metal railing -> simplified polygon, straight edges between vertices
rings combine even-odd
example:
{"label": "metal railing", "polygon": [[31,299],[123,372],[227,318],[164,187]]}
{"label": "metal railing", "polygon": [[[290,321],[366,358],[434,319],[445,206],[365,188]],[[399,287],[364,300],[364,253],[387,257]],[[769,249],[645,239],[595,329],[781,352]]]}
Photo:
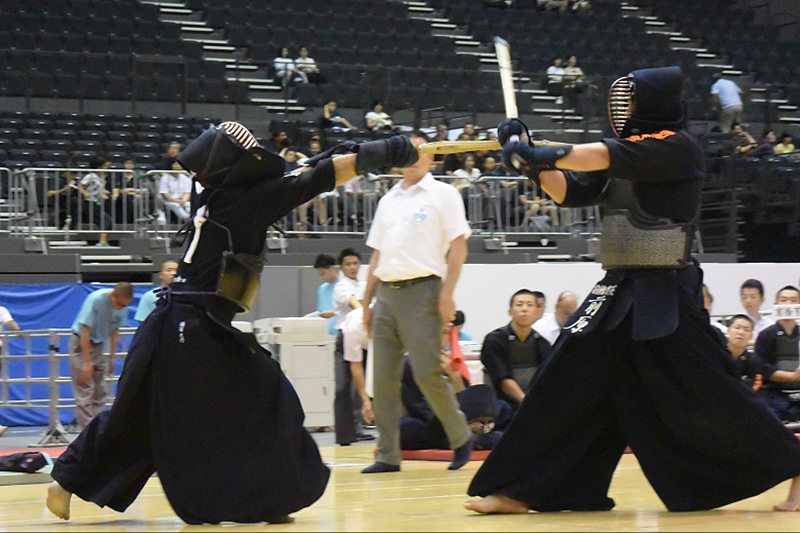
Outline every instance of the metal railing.
{"label": "metal railing", "polygon": [[[0,332],[0,408],[13,409],[48,409],[48,427],[33,447],[68,445],[67,432],[59,419],[59,410],[75,408],[70,368],[68,342],[73,333],[71,329],[42,329],[14,332]],[[119,328],[119,343],[117,356],[124,359],[129,345],[136,328]],[[107,378],[105,384],[109,394],[106,405],[111,405],[114,400],[114,388],[119,376],[113,375]],[[24,347],[19,354],[9,354],[9,344],[16,339],[23,342]],[[11,369],[13,362],[23,362],[22,366],[15,363]]]}
{"label": "metal railing", "polygon": [[[9,224],[10,233],[25,236],[62,234],[67,241],[73,233],[96,233],[148,235],[155,232],[168,232],[176,230],[182,222],[166,208],[164,199],[159,192],[159,181],[163,176],[183,172],[171,170],[152,170],[146,173],[117,169],[94,170],[71,168],[41,168],[31,167],[11,173],[9,197],[10,218],[18,222]],[[540,194],[525,177],[486,176],[476,179],[453,176],[434,176],[439,180],[453,184],[461,194],[468,219],[475,234],[561,232],[596,231],[598,223],[595,209],[561,208],[540,198]],[[296,209],[281,222],[286,233],[297,236],[313,233],[328,233],[362,235],[369,231],[378,200],[403,177],[396,175],[369,175],[362,176],[317,197]],[[106,183],[105,189],[91,198],[90,179],[98,179]]]}

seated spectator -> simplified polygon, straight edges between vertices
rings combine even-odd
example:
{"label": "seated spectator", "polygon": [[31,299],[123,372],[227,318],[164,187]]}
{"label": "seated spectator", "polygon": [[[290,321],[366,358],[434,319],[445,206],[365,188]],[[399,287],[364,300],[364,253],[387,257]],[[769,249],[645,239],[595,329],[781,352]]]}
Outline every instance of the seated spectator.
{"label": "seated spectator", "polygon": [[588,13],[592,13],[592,8],[591,4],[589,0],[573,0],[571,8],[572,12]]}
{"label": "seated spectator", "polygon": [[307,47],[304,46],[299,49],[299,57],[293,61],[298,72],[305,75],[307,82],[318,84],[326,81],[325,76],[320,71],[314,59],[309,57]]}
{"label": "seated spectator", "polygon": [[[702,284],[702,289],[704,301],[704,307],[707,312],[709,316],[710,324],[716,328],[723,336],[722,340],[725,341],[725,336],[728,331],[728,327],[720,323],[719,320],[711,318],[712,314],[713,296],[709,291],[706,285]],[[751,332],[751,338],[752,336],[752,330]],[[752,324],[752,318],[751,321]]]}
{"label": "seated spectator", "polygon": [[337,112],[337,104],[335,100],[331,100],[325,104],[323,108],[323,115],[321,119],[321,129],[330,129],[349,130],[354,128],[341,114]]}
{"label": "seated spectator", "polygon": [[466,140],[477,140],[477,135],[475,125],[472,123],[465,123],[462,134],[464,135]]}
{"label": "seated spectator", "polygon": [[554,57],[552,61],[552,65],[548,67],[546,72],[547,78],[547,90],[550,95],[558,96],[556,103],[561,104],[561,97],[563,90],[563,79],[565,72],[565,70],[562,65],[562,59],[559,57]]}
{"label": "seated spectator", "polygon": [[[91,222],[102,230],[112,229],[113,223],[111,216],[110,194],[106,187],[105,173],[92,171],[86,174],[80,181],[80,191],[84,198],[83,207],[83,222]],[[102,170],[110,167],[110,163],[102,156],[95,156],[90,163],[93,169]],[[107,231],[101,231],[97,245],[102,247],[109,246]]]}
{"label": "seated spectator", "polygon": [[750,342],[752,338],[753,322],[747,315],[740,314],[732,316],[730,325],[727,329],[727,338],[726,343],[728,351],[732,356],[738,370],[738,375],[755,390],[758,390],[762,385],[761,365],[750,347]]}
{"label": "seated spectator", "polygon": [[781,142],[775,146],[774,150],[775,154],[781,155],[782,154],[786,154],[794,151],[795,147],[792,136],[789,132],[784,132],[782,136]]}
{"label": "seated spectator", "polygon": [[432,141],[445,141],[449,140],[448,133],[448,127],[447,123],[443,122],[438,124],[436,129],[436,133]]}
{"label": "seated spectator", "polygon": [[473,340],[471,335],[463,330],[463,326],[465,322],[465,315],[462,310],[457,310],[452,325],[458,333],[459,341],[467,341],[471,342]]}
{"label": "seated spectator", "polygon": [[383,111],[383,103],[378,100],[372,101],[371,112],[366,113],[365,118],[367,129],[374,131],[385,129],[391,130],[393,126],[391,118],[388,114]]}
{"label": "seated spectator", "polygon": [[160,176],[159,187],[159,193],[163,197],[164,207],[166,210],[175,214],[182,223],[187,221],[190,217],[190,200],[192,185],[192,180],[183,170],[178,162],[174,161],[170,167],[174,172],[164,173]]}
{"label": "seated spectator", "polygon": [[765,303],[763,284],[759,281],[755,279],[748,279],[741,285],[740,292],[741,301],[746,313],[751,319],[754,325],[753,334],[754,339],[757,339],[760,333],[775,322],[771,317],[761,314],[760,307]]}
{"label": "seated spectator", "polygon": [[[755,353],[762,365],[763,383],[760,392],[769,406],[780,420],[794,422],[800,420],[800,402],[792,398],[800,391],[800,349],[798,343],[800,339],[800,331],[797,326],[796,318],[780,318],[776,323],[766,328],[758,335],[755,346]],[[800,290],[793,286],[785,286],[777,292],[775,305],[790,305],[800,308]]]}
{"label": "seated spectator", "polygon": [[734,123],[731,131],[732,137],[732,154],[741,154],[748,153],[755,149],[758,145],[754,138],[746,131],[742,125],[738,123]]}
{"label": "seated spectator", "polygon": [[569,291],[563,291],[558,297],[555,306],[554,313],[545,315],[533,324],[533,329],[535,330],[553,346],[560,334],[561,328],[566,322],[568,317],[577,309],[578,303],[576,295]]}
{"label": "seated spectator", "polygon": [[290,148],[286,148],[281,151],[280,155],[284,158],[285,162],[285,172],[290,172],[294,170],[299,167],[298,162],[298,154],[294,149]]}
{"label": "seated spectator", "polygon": [[[404,370],[401,385],[401,397],[407,413],[400,419],[400,437],[402,450],[438,449],[450,449],[450,445],[441,423],[435,415],[416,384],[407,355],[404,359]],[[513,414],[511,407],[505,402],[498,400],[492,388],[487,385],[464,386],[455,395],[470,428],[475,435],[475,450],[491,450],[500,439]],[[449,359],[443,354],[442,365],[445,374],[451,379],[461,377],[457,373],[453,374]]]}
{"label": "seated spectator", "polygon": [[305,74],[297,69],[294,62],[289,56],[289,49],[283,46],[279,51],[278,55],[273,62],[273,66],[275,71],[276,77],[284,88],[295,83],[309,83]]}
{"label": "seated spectator", "polygon": [[167,169],[171,168],[171,164],[180,153],[181,151],[181,144],[177,142],[171,142],[168,146],[167,152],[162,157],[162,161],[158,169]]}
{"label": "seated spectator", "polygon": [[763,133],[762,137],[757,147],[752,150],[751,154],[759,156],[764,155],[771,155],[775,153],[775,148],[777,140],[774,130],[766,129]]}
{"label": "seated spectator", "polygon": [[488,379],[493,385],[499,398],[508,402],[516,408],[522,401],[534,375],[549,353],[550,345],[541,335],[532,328],[532,324],[540,319],[543,315],[545,299],[543,294],[525,289],[521,289],[512,296],[509,309],[510,323],[487,334],[483,343],[480,359],[485,368]]}
{"label": "seated spectator", "polygon": [[[454,175],[455,171],[464,167],[464,162],[469,152],[465,152],[463,153],[457,153],[447,154],[444,160],[443,169],[445,175]],[[465,140],[471,140],[467,134],[462,132],[456,139],[460,141]]]}
{"label": "seated spectator", "polygon": [[453,175],[456,179],[453,183],[458,190],[462,190],[469,187],[481,176],[481,172],[476,166],[476,160],[475,155],[471,153],[467,153],[464,158],[463,163],[463,168],[459,168],[453,171]]}
{"label": "seated spectator", "polygon": [[265,149],[271,152],[276,153],[280,153],[284,149],[290,147],[290,142],[287,133],[283,130],[273,132],[272,137],[265,145]]}
{"label": "seated spectator", "polygon": [[583,92],[585,81],[585,76],[582,70],[577,64],[577,57],[573,55],[568,58],[567,66],[564,68],[563,83],[563,93],[567,99],[567,104],[570,109],[578,110],[578,95]]}

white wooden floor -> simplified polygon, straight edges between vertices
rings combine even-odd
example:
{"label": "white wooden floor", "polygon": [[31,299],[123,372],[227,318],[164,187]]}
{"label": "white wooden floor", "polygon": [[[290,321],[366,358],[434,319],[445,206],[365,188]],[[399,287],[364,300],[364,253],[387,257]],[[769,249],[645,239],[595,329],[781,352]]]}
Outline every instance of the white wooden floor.
{"label": "white wooden floor", "polygon": [[715,511],[688,513],[668,513],[645,479],[633,455],[624,456],[615,474],[610,493],[618,506],[611,512],[535,514],[504,516],[480,516],[463,509],[466,487],[480,464],[472,462],[457,472],[446,471],[447,463],[406,461],[400,474],[360,475],[360,468],[372,462],[373,447],[369,446],[322,448],[323,457],[332,469],[332,476],[325,495],[312,506],[295,514],[295,523],[286,525],[252,525],[224,524],[220,526],[187,526],[172,512],[156,477],[150,480],[137,500],[125,513],[119,513],[73,498],[71,521],[63,522],[50,515],[44,504],[46,484],[0,486],[0,531],[185,531],[223,529],[227,531],[349,531],[737,531],[800,531],[800,513],[775,513],[770,506],[783,500],[788,490],[787,482],[759,496]]}

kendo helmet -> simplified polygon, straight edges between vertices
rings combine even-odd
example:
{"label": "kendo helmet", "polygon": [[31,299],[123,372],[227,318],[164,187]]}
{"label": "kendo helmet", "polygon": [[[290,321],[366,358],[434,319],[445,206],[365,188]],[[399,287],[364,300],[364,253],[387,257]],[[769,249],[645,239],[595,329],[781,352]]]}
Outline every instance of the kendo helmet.
{"label": "kendo helmet", "polygon": [[236,122],[224,122],[217,126],[212,125],[185,148],[176,159],[183,168],[195,174],[198,180],[207,187],[214,188],[230,187],[265,177],[274,177],[282,175],[285,167],[285,162],[280,156],[267,151],[260,147],[258,141],[247,128]]}
{"label": "kendo helmet", "polygon": [[682,95],[684,78],[680,67],[667,67],[636,70],[614,82],[609,91],[608,105],[610,122],[615,134],[621,138],[636,134],[654,133],[663,129],[682,129],[685,121],[685,108]]}

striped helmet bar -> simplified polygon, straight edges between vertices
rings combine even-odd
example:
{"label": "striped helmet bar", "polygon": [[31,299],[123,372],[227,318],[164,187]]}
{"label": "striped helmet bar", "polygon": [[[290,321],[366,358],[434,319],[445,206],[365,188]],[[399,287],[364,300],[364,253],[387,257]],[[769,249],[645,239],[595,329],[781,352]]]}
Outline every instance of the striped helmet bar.
{"label": "striped helmet bar", "polygon": [[608,106],[609,116],[612,128],[617,136],[621,136],[625,126],[632,113],[631,103],[634,95],[634,82],[632,76],[626,76],[616,80],[611,86],[609,91]]}
{"label": "striped helmet bar", "polygon": [[246,150],[248,150],[259,145],[258,141],[248,129],[242,125],[236,122],[225,122],[219,125],[230,138],[234,139],[241,146]]}

